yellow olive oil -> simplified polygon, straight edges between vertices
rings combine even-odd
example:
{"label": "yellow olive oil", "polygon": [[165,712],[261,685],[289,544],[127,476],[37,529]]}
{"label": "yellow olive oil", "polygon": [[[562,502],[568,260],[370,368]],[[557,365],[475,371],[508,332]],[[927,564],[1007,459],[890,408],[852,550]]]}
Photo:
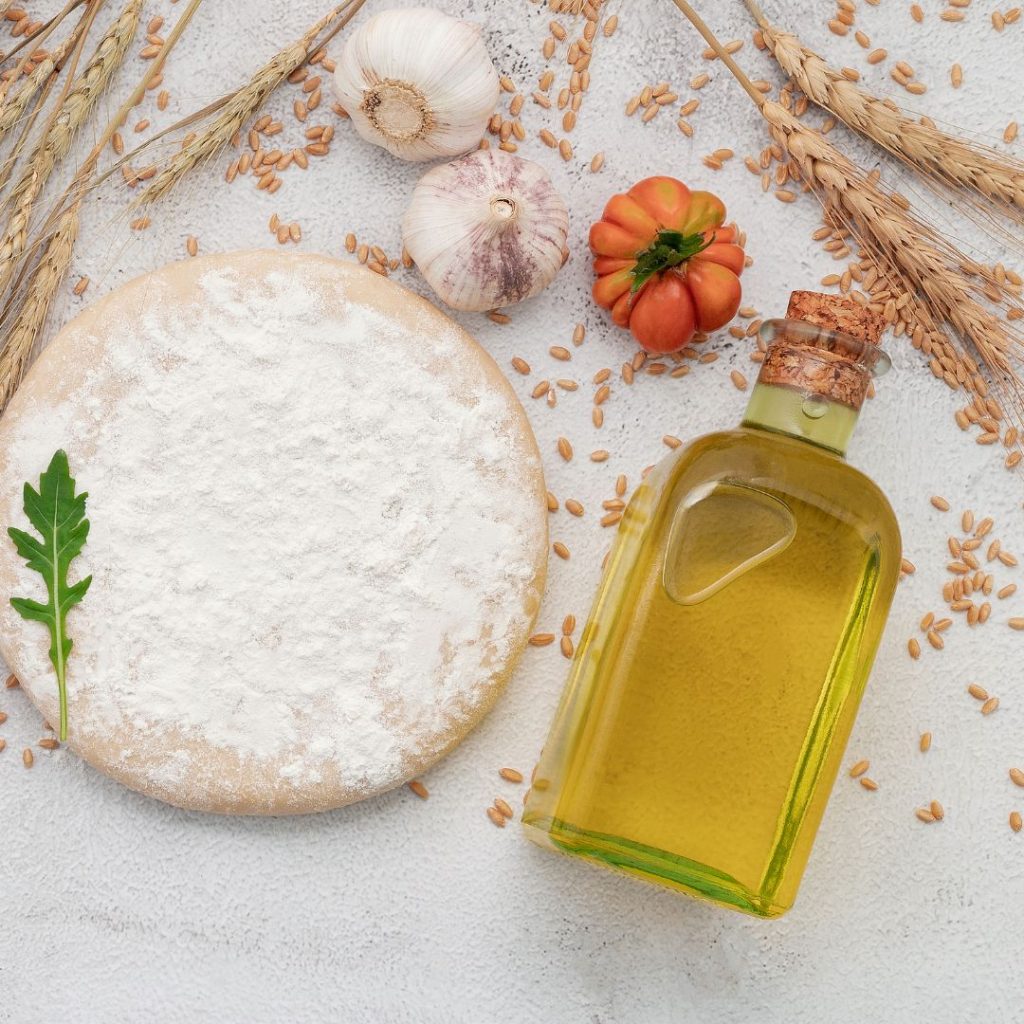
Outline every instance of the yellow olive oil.
{"label": "yellow olive oil", "polygon": [[546,845],[764,917],[776,916],[791,906],[843,752],[881,634],[900,568],[900,537],[893,513],[879,489],[841,458],[857,412],[818,393],[759,382],[741,428],[704,437],[672,454],[642,482],[628,505],[523,815],[530,836]]}

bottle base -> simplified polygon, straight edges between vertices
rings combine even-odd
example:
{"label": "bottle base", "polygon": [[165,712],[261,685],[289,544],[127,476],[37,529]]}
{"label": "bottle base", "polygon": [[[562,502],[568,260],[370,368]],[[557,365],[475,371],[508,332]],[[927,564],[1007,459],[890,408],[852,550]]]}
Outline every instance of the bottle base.
{"label": "bottle base", "polygon": [[529,838],[539,845],[563,854],[582,858],[604,867],[722,906],[728,907],[763,919],[778,918],[789,909],[789,905],[780,905],[764,893],[753,891],[730,876],[693,860],[620,837],[583,830],[559,819],[524,816],[523,823]]}

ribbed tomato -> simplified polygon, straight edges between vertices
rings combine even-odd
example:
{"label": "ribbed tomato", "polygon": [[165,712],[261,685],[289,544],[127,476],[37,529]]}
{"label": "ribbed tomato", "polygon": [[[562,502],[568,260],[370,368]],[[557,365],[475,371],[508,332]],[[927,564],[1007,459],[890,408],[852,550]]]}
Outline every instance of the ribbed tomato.
{"label": "ribbed tomato", "polygon": [[746,259],[734,225],[724,225],[727,210],[721,200],[707,191],[692,191],[678,179],[660,176],[643,179],[623,194],[615,194],[606,205],[601,219],[591,227],[589,238],[597,277],[592,294],[598,305],[611,310],[613,322],[631,330],[638,343],[647,351],[662,353],[676,351],[689,343],[697,331],[710,332],[722,327],[735,317],[741,302],[740,276]]}

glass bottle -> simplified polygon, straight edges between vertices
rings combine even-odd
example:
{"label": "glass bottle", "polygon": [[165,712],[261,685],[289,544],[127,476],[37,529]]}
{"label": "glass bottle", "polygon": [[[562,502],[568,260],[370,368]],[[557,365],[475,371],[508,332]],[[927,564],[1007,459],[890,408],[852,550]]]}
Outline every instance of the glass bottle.
{"label": "glass bottle", "polygon": [[525,806],[523,821],[531,838],[546,846],[764,917],[778,916],[792,905],[875,655],[899,575],[902,547],[896,517],[878,487],[843,459],[871,377],[888,370],[889,360],[877,345],[882,319],[848,299],[797,291],[786,320],[769,321],[760,329],[768,348],[741,426],[703,437],[670,454],[638,487],[626,510]]}

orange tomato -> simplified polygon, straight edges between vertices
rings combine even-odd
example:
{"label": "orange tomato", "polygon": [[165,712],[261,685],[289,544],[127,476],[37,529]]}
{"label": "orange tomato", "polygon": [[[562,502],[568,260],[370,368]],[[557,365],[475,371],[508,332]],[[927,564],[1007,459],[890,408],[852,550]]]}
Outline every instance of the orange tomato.
{"label": "orange tomato", "polygon": [[697,331],[709,332],[719,329],[735,317],[741,302],[740,276],[746,260],[734,225],[724,225],[727,210],[719,198],[706,191],[692,191],[678,179],[663,176],[644,179],[622,194],[615,195],[608,201],[600,220],[591,227],[589,238],[597,277],[592,294],[599,306],[610,310],[614,323],[629,328],[642,348],[655,353],[673,352],[687,345]]}

